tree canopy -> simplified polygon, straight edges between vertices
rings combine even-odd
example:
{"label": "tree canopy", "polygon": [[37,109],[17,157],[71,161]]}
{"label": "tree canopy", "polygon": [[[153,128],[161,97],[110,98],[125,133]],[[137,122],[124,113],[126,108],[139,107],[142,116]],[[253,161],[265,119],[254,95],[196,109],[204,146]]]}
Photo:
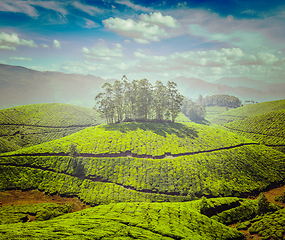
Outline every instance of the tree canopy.
{"label": "tree canopy", "polygon": [[194,102],[193,101],[189,99],[185,99],[183,102],[181,109],[182,113],[192,121],[196,121],[205,120],[206,112],[205,105],[199,105]]}
{"label": "tree canopy", "polygon": [[208,96],[204,97],[204,98],[200,95],[197,101],[197,104],[201,105],[210,106],[219,106],[223,107],[236,108],[241,106],[242,105],[240,99],[234,96],[224,95],[218,95]]}
{"label": "tree canopy", "polygon": [[113,84],[106,82],[102,87],[103,91],[96,95],[95,99],[96,103],[94,108],[106,119],[107,123],[112,123],[133,120],[138,120],[142,121],[155,120],[161,121],[166,120],[174,122],[180,112],[180,108],[184,97],[178,92],[176,83],[169,80],[165,86],[161,81],[156,81],[155,85],[153,85],[146,79],[129,81],[124,74],[122,80],[116,80]]}

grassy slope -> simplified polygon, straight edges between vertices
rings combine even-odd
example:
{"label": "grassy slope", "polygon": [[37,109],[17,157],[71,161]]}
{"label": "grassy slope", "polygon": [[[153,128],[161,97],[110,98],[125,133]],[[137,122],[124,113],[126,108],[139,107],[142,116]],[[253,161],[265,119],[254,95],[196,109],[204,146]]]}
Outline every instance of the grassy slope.
{"label": "grassy slope", "polygon": [[281,145],[285,145],[285,121],[284,123],[285,115],[285,109],[283,110],[273,111],[269,113],[259,115],[254,117],[250,117],[243,120],[231,122],[226,124],[224,126],[234,132],[265,145],[274,145],[276,146]]}
{"label": "grassy slope", "polygon": [[[66,214],[51,220],[42,222],[23,223],[4,225],[0,225],[0,239],[6,238],[14,239],[20,236],[23,239],[41,239],[45,238],[52,239],[147,239],[199,239],[203,240],[212,239],[240,239],[243,235],[236,230],[228,227],[200,213],[200,207],[201,201],[179,203],[124,203],[103,205],[88,209],[75,213]],[[213,208],[222,204],[227,205],[239,201],[235,198],[230,199],[215,199],[209,202]]]}
{"label": "grassy slope", "polygon": [[[227,131],[193,123],[179,124],[125,123],[111,126],[103,125],[86,129],[61,139],[13,152],[5,153],[0,157],[2,173],[0,189],[10,189],[19,188],[23,189],[36,188],[47,192],[78,196],[86,202],[96,204],[125,201],[179,201],[191,199],[196,195],[229,196],[266,188],[272,183],[282,181],[285,164],[284,154],[267,147],[259,145],[247,145],[226,149],[219,149],[223,147],[228,147],[246,143],[252,144],[252,142]],[[191,152],[197,153],[178,157],[167,156],[163,159],[140,158],[128,156],[120,157],[119,153],[129,150],[136,154],[143,154],[158,156],[168,152],[175,154]],[[49,154],[67,152],[71,142],[76,144],[80,154],[74,157],[64,156],[10,156],[14,154],[32,154],[45,153]],[[119,155],[101,157],[79,156],[85,153],[111,153]]]}
{"label": "grassy slope", "polygon": [[63,152],[68,153],[71,143],[76,144],[77,150],[81,153],[99,154],[110,153],[112,154],[130,151],[134,154],[142,155],[144,154],[155,157],[163,155],[167,153],[173,154],[188,153],[218,149],[248,143],[254,143],[252,141],[229,132],[219,129],[193,123],[149,123],[125,123],[110,125],[101,125],[94,127],[87,128],[69,136],[49,142],[1,155],[25,154],[44,153],[58,153]]}
{"label": "grassy slope", "polygon": [[227,107],[213,106],[210,106],[206,107],[206,115],[205,119],[210,122],[215,118],[219,116],[221,114],[227,111],[228,108]]}
{"label": "grassy slope", "polygon": [[4,152],[18,149],[18,148],[30,146],[53,140],[69,135],[85,128],[88,126],[96,125],[102,122],[98,117],[98,115],[94,110],[82,107],[63,104],[33,104],[0,110],[0,137],[7,143],[3,144],[0,144],[0,152]]}
{"label": "grassy slope", "polygon": [[285,99],[281,100],[266,102],[249,105],[248,105],[234,109],[232,109],[219,115],[219,116],[212,120],[213,123],[222,125],[226,123],[245,119],[249,117],[253,117],[261,114],[265,114],[274,111],[285,109]]}

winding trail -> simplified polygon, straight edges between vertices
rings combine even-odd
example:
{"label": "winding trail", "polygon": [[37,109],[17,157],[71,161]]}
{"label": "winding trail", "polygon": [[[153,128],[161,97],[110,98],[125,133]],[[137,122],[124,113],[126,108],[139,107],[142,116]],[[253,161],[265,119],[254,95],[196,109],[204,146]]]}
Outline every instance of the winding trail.
{"label": "winding trail", "polygon": [[[146,154],[141,155],[135,154],[130,151],[128,151],[120,153],[108,154],[110,153],[101,154],[85,153],[81,153],[74,155],[77,157],[132,157],[137,158],[156,159],[160,159],[175,158],[181,156],[195,155],[197,154],[206,153],[224,150],[237,148],[239,147],[251,145],[261,145],[258,143],[243,143],[237,145],[208,150],[192,152],[189,152],[174,154],[169,153],[169,152],[159,156],[146,155]],[[10,157],[31,156],[71,156],[67,153],[61,152],[57,153],[44,153],[24,154],[4,155],[0,156],[0,158],[6,157]]]}
{"label": "winding trail", "polygon": [[[95,182],[101,182],[114,184],[121,187],[125,188],[127,190],[131,190],[139,192],[155,194],[158,194],[158,191],[154,191],[146,189],[143,189],[139,190],[131,186],[129,186],[118,183],[103,179],[102,177],[90,175],[87,176],[83,175],[75,175],[68,173],[65,171],[57,171],[53,169],[51,169],[47,167],[37,166],[29,164],[25,164],[5,163],[0,163],[0,166],[22,167],[30,168],[45,171],[47,171],[60,174],[64,174],[69,176],[78,178],[84,180],[86,179]],[[174,196],[181,196],[181,194],[176,192],[159,192],[159,194],[169,195]]]}

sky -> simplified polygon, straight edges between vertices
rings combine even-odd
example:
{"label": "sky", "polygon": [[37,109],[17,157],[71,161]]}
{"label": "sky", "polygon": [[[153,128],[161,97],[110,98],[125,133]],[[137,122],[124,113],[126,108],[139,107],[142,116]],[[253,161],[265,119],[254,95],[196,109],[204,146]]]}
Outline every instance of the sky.
{"label": "sky", "polygon": [[41,71],[58,71],[67,73],[90,74],[107,79],[121,79],[124,74],[131,80],[146,78],[151,81],[162,80],[169,80],[179,76],[198,78],[210,82],[214,81],[222,77],[238,77],[243,76],[271,83],[285,83],[285,2],[274,0],[194,0],[186,1],[168,0],[164,1],[132,0],[68,0],[64,1],[26,0],[0,0],[0,63],[21,66]]}

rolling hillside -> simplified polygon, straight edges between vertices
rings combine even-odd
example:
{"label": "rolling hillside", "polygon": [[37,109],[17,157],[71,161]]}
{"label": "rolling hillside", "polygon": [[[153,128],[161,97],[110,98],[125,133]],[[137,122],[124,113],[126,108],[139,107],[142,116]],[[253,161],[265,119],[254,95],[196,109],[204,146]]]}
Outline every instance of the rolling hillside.
{"label": "rolling hillside", "polygon": [[[184,203],[124,203],[104,205],[88,209],[83,210],[79,212],[66,214],[48,221],[38,221],[30,223],[18,223],[6,225],[0,225],[0,237],[3,236],[7,238],[14,239],[19,237],[33,239],[106,239],[150,239],[148,240],[163,239],[167,240],[176,239],[195,239],[200,240],[221,239],[233,239],[237,240],[243,238],[243,234],[235,229],[229,227],[200,213],[201,200]],[[230,207],[236,205],[240,205],[238,198],[231,198],[229,199],[216,199],[209,202],[212,208],[224,205]]]}
{"label": "rolling hillside", "polygon": [[275,101],[256,104],[244,106],[239,108],[230,110],[222,113],[212,121],[223,125],[227,129],[239,135],[268,146],[274,147],[276,149],[280,151],[285,152],[285,134],[284,136],[285,128],[285,124],[284,120],[285,114],[285,100],[278,100],[280,101]]}
{"label": "rolling hillside", "polygon": [[258,142],[265,145],[275,147],[285,153],[285,121],[284,123],[285,115],[285,109],[283,110],[273,111],[265,114],[261,114],[254,117],[250,117],[243,120],[231,122],[224,125],[227,129],[240,135]]}
{"label": "rolling hillside", "polygon": [[33,104],[0,110],[0,136],[1,140],[0,147],[0,152],[5,152],[15,150],[20,148],[34,145],[60,138],[74,133],[87,127],[97,125],[103,122],[95,111],[91,109],[82,107],[64,104]]}
{"label": "rolling hillside", "polygon": [[243,120],[250,117],[254,117],[261,114],[265,114],[274,111],[285,109],[285,99],[282,100],[272,101],[243,106],[238,108],[232,109],[228,111],[222,113],[217,117],[213,119],[212,120],[213,123],[217,124],[222,125],[226,123],[235,121],[239,120]]}
{"label": "rolling hillside", "polygon": [[[257,196],[261,192],[283,184],[285,180],[285,154],[265,145],[283,144],[285,102],[283,100],[246,106],[221,113],[220,116],[227,114],[229,122],[218,128],[189,122],[181,115],[180,119],[186,122],[166,123],[132,122],[109,125],[103,124],[93,110],[64,104],[38,104],[0,110],[1,137],[0,172],[0,191],[16,189],[26,190],[37,189],[47,194],[69,197],[77,197],[93,207],[74,213],[67,213],[70,209],[58,205],[11,207],[1,207],[0,213],[7,215],[7,221],[0,222],[0,239],[26,238],[83,239],[93,238],[104,239],[226,239],[244,239],[243,233],[237,230],[243,229],[251,236],[255,235],[276,239],[284,233],[283,228],[284,211],[273,205],[266,205],[270,214],[263,217],[258,200],[247,200],[239,197]],[[280,220],[279,226],[269,222],[272,218]],[[36,222],[26,222],[35,218]],[[265,133],[272,138],[263,137]],[[237,223],[236,227],[231,226]]]}
{"label": "rolling hillside", "polygon": [[160,124],[156,123],[136,123],[132,122],[113,125],[102,125],[87,128],[71,135],[60,139],[11,152],[3,153],[0,158],[2,172],[5,173],[1,180],[0,190],[17,188],[26,189],[38,189],[53,194],[57,193],[69,196],[77,196],[84,201],[91,204],[97,204],[126,201],[179,201],[190,200],[202,195],[211,196],[227,196],[248,194],[265,189],[273,184],[281,182],[285,177],[282,173],[285,169],[284,160],[284,154],[229,132],[202,125],[191,123]]}

